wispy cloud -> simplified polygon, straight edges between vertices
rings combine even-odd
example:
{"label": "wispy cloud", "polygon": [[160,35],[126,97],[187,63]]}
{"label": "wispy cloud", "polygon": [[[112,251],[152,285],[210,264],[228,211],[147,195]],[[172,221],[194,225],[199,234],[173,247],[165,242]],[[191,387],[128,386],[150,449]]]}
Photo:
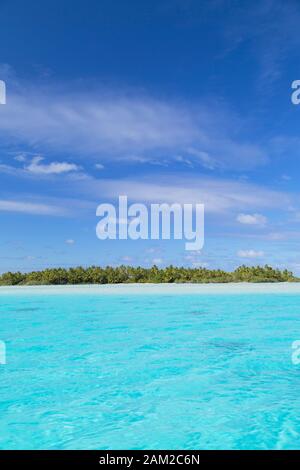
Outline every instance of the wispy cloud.
{"label": "wispy cloud", "polygon": [[203,166],[203,167],[211,170],[215,169],[218,165],[218,162],[211,156],[206,152],[202,151],[192,148],[188,148],[188,151],[189,155],[196,157],[196,159],[200,159],[199,160]]}
{"label": "wispy cloud", "polygon": [[258,75],[259,79],[265,84],[267,82],[271,84],[280,77],[283,71],[286,58],[298,52],[300,42],[299,33],[300,11],[299,2],[296,0],[265,0],[254,4],[252,2],[247,5],[242,2],[235,5],[235,14],[228,18],[224,32],[228,47],[229,52],[241,46],[250,46],[257,61],[260,71]]}
{"label": "wispy cloud", "polygon": [[[294,53],[297,59],[300,42],[299,32],[300,8],[298,0],[261,0],[257,2],[243,1],[211,0],[202,0],[176,1],[167,2],[166,14],[169,14],[169,10],[176,12],[177,20],[183,27],[191,29],[196,27],[205,31],[205,26],[210,26],[213,21],[218,30],[214,32],[214,37],[218,39],[221,45],[218,51],[217,59],[221,59],[236,52],[240,48],[244,57],[247,57],[247,52],[256,63],[258,82],[271,84],[281,77],[287,58]],[[263,90],[266,92],[266,85]]]}
{"label": "wispy cloud", "polygon": [[155,202],[204,203],[206,212],[211,213],[224,213],[234,210],[242,210],[246,207],[250,207],[255,210],[265,208],[279,208],[286,207],[291,203],[290,196],[282,192],[262,187],[258,185],[226,179],[198,177],[200,178],[180,176],[168,175],[164,177],[156,177],[154,182],[151,176],[142,180],[126,179],[94,179],[90,178],[77,184],[77,190],[86,196],[99,197],[116,198],[121,194],[126,194],[131,201]]}
{"label": "wispy cloud", "polygon": [[[0,134],[3,144],[10,145],[11,141],[25,146],[30,150],[50,153],[64,152],[80,158],[101,159],[131,160],[132,156],[138,154],[140,159],[150,163],[176,159],[179,153],[185,162],[189,160],[208,169],[222,168],[247,169],[263,164],[267,161],[267,154],[259,144],[254,144],[239,136],[237,122],[243,122],[242,118],[225,109],[214,108],[206,103],[185,103],[142,96],[137,93],[125,94],[110,93],[93,91],[85,93],[65,90],[31,88],[25,84],[19,85],[10,93],[9,106],[0,107]],[[33,168],[40,171],[69,171],[70,167],[54,166],[47,168],[39,162]]]}
{"label": "wispy cloud", "polygon": [[71,218],[84,217],[89,215],[94,217],[97,202],[82,198],[76,199],[73,197],[48,197],[42,194],[21,193],[17,196],[12,192],[1,199],[0,200],[0,212],[5,212],[36,215],[43,215],[64,217]]}
{"label": "wispy cloud", "polygon": [[36,215],[60,216],[65,215],[65,211],[63,208],[51,205],[36,203],[20,201],[8,200],[0,200],[0,211],[11,212],[15,212]]}

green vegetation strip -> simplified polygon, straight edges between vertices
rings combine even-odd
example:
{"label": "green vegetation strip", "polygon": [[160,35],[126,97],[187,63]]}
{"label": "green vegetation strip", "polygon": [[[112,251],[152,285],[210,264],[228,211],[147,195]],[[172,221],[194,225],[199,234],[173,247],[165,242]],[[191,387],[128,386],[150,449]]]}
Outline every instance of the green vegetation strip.
{"label": "green vegetation strip", "polygon": [[275,269],[267,265],[253,267],[241,266],[232,272],[227,272],[218,269],[214,270],[203,268],[190,268],[169,266],[160,270],[156,265],[150,268],[123,266],[117,267],[102,267],[92,266],[87,268],[77,267],[67,269],[61,268],[46,269],[41,271],[35,271],[27,273],[15,272],[6,272],[0,276],[0,285],[4,286],[13,285],[59,285],[92,284],[140,283],[217,283],[240,282],[298,282],[300,279],[294,276],[291,271]]}

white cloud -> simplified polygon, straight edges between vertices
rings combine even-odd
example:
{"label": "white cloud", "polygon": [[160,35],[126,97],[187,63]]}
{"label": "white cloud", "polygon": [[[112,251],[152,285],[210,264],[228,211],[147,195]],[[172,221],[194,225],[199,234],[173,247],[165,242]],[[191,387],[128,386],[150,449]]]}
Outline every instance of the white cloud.
{"label": "white cloud", "polygon": [[159,265],[163,263],[163,259],[161,258],[154,258],[153,260],[152,258],[152,263],[155,265]]}
{"label": "white cloud", "polygon": [[97,163],[96,165],[95,163],[95,168],[101,170],[105,168],[103,164],[99,163]]}
{"label": "white cloud", "polygon": [[200,262],[194,261],[196,262],[192,262],[192,267],[195,268],[207,268],[209,267],[209,263],[205,262],[198,261]]}
{"label": "white cloud", "polygon": [[25,167],[26,171],[35,174],[41,174],[48,175],[55,174],[68,173],[73,171],[77,171],[81,168],[79,166],[73,163],[61,162],[52,162],[48,164],[40,164],[45,158],[38,156],[33,158],[30,164]]}
{"label": "white cloud", "polygon": [[[269,240],[276,241],[280,240],[284,240],[287,236],[287,234],[283,232],[272,232],[268,234],[267,233],[266,238]],[[296,235],[299,236],[299,234]]]}
{"label": "white cloud", "polygon": [[[73,163],[63,162],[52,162],[48,164],[40,164],[45,159],[40,156],[36,156],[31,159],[30,163],[23,166],[16,166],[5,164],[0,164],[0,172],[15,176],[20,176],[22,177],[38,175],[48,176],[51,175],[68,174],[77,172],[77,178],[83,178],[87,176],[82,172],[79,173],[81,167]],[[24,156],[24,159],[16,157],[14,160],[24,163],[26,160]]]}
{"label": "white cloud", "polygon": [[265,256],[263,251],[256,251],[251,249],[249,250],[239,250],[237,253],[238,256],[242,258],[256,258]]}
{"label": "white cloud", "polygon": [[20,154],[16,156],[15,155],[14,160],[15,160],[19,162],[25,162],[26,160],[26,156],[24,154]]}
{"label": "white cloud", "polygon": [[71,239],[68,239],[64,242],[69,245],[74,245],[75,244],[75,240]]}
{"label": "white cloud", "polygon": [[9,200],[0,200],[0,211],[11,212],[16,212],[37,215],[49,215],[53,216],[60,215],[64,215],[65,211],[62,208],[50,205],[44,204],[35,203],[19,201]]}
{"label": "white cloud", "polygon": [[255,213],[256,214],[244,214],[242,213],[238,215],[236,220],[242,224],[251,225],[265,225],[267,221],[267,219],[264,215]]}

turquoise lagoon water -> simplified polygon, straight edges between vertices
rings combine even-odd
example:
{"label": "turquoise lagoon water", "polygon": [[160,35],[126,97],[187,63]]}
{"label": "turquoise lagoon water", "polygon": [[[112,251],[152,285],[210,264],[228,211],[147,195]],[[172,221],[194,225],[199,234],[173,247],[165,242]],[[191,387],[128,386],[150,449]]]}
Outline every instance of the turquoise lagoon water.
{"label": "turquoise lagoon water", "polygon": [[300,366],[293,365],[291,359],[291,343],[300,338],[300,288],[287,292],[270,292],[255,294],[255,288],[245,292],[226,286],[219,291],[164,287],[155,291],[137,287],[133,291],[111,287],[104,289],[0,289],[0,338],[7,344],[7,364],[0,367],[0,449],[9,449],[291,449],[300,448]]}

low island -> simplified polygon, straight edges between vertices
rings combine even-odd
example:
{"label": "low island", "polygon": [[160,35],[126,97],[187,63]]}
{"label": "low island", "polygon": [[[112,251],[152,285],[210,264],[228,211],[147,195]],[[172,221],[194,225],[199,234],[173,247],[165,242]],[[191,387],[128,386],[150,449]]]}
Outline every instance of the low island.
{"label": "low island", "polygon": [[117,267],[100,267],[96,266],[86,267],[75,267],[67,269],[63,268],[53,268],[25,273],[19,272],[9,272],[3,273],[0,277],[0,285],[4,286],[17,285],[67,285],[90,284],[161,283],[210,283],[251,282],[255,283],[288,282],[298,282],[300,278],[295,277],[292,272],[286,270],[279,270],[267,265],[250,267],[243,265],[231,272],[227,272],[220,269],[209,269],[202,267],[193,268],[170,266],[163,268],[159,268],[155,265],[150,268],[126,266],[122,265]]}

